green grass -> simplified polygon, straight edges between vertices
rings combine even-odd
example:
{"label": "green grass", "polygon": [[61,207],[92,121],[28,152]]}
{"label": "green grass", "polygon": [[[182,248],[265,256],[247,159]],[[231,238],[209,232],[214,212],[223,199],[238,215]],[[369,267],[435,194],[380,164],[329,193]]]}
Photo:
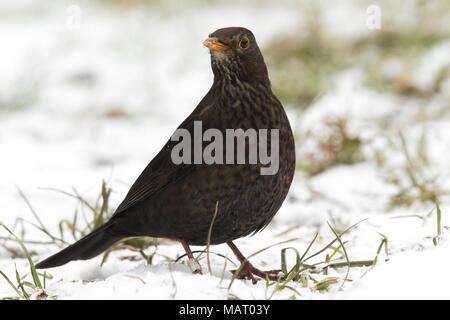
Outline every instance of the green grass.
{"label": "green grass", "polygon": [[309,18],[306,29],[291,35],[287,35],[278,37],[264,49],[265,57],[267,61],[275,93],[281,100],[289,105],[301,110],[308,108],[312,102],[316,99],[323,93],[330,89],[330,76],[340,70],[342,70],[349,65],[347,60],[348,52],[346,47],[342,46],[339,41],[334,41],[326,36],[325,32],[317,22],[316,16]]}
{"label": "green grass", "polygon": [[[30,273],[20,277],[19,272],[16,267],[16,285],[2,270],[0,273],[5,280],[13,289],[17,296],[10,298],[15,299],[30,299],[33,295],[27,291],[32,289],[36,299],[44,299],[48,297],[45,291],[45,280],[51,278],[51,275],[38,273],[35,268],[32,258],[34,252],[27,249],[26,244],[35,246],[37,245],[54,247],[56,251],[65,246],[83,237],[107,221],[115,210],[110,207],[109,201],[112,190],[105,181],[102,181],[100,192],[94,200],[89,200],[82,196],[74,187],[73,192],[69,192],[53,189],[48,189],[78,200],[78,205],[74,212],[72,219],[62,219],[58,224],[58,228],[59,234],[54,234],[50,230],[42,221],[29,200],[19,187],[17,189],[19,194],[30,210],[36,222],[31,222],[20,218],[16,220],[15,227],[22,226],[20,237],[0,222],[0,227],[7,231],[10,237],[0,237],[4,241],[0,245],[12,254],[14,258],[26,258],[30,269]],[[139,254],[141,258],[149,264],[152,264],[152,260],[157,250],[158,240],[148,237],[136,237],[124,239],[113,246],[104,253],[101,265],[103,265],[108,259],[110,252],[125,249]],[[47,241],[29,241],[25,240],[26,230],[26,225],[30,225],[39,230],[48,238]],[[20,250],[8,245],[9,241],[19,245]],[[146,253],[146,249],[155,248],[151,254]],[[30,275],[33,281],[24,280]],[[49,297],[54,299],[57,297]],[[69,234],[71,239],[68,239]]]}
{"label": "green grass", "polygon": [[[352,229],[363,221],[351,226],[339,233],[328,223],[330,229],[335,237],[335,239],[317,251],[307,256],[307,255],[319,235],[315,235],[301,256],[298,249],[294,247],[283,248],[281,251],[281,270],[284,276],[277,282],[270,282],[266,279],[266,298],[271,299],[279,292],[286,289],[293,292],[293,299],[302,294],[294,287],[308,288],[314,291],[328,291],[331,286],[339,283],[339,278],[326,276],[329,268],[347,268],[346,274],[342,280],[341,288],[347,282],[352,280],[348,278],[351,268],[370,267],[374,265],[379,253],[379,249],[375,258],[370,260],[350,261],[345,246],[346,242],[342,241],[342,237]],[[295,253],[295,264],[290,268],[287,267],[286,256],[288,250]],[[324,258],[313,264],[306,264],[307,261],[319,256],[324,254]],[[336,247],[332,245],[337,241],[340,245]],[[340,257],[334,258],[337,253],[340,253]],[[269,287],[274,287],[270,294]],[[321,275],[322,280],[316,279]]]}
{"label": "green grass", "polygon": [[357,133],[349,133],[348,126],[348,120],[344,118],[326,118],[323,122],[324,129],[317,133],[309,132],[302,138],[314,141],[317,146],[315,150],[300,152],[298,164],[297,168],[312,176],[320,173],[336,165],[352,165],[364,161],[365,159],[362,149],[364,143]]}
{"label": "green grass", "polygon": [[442,213],[438,202],[436,202],[436,221],[437,221],[436,225],[437,229],[437,233],[435,237],[433,237],[433,243],[436,247],[437,246],[442,233],[442,229],[441,222]]}
{"label": "green grass", "polygon": [[30,269],[30,274],[33,282],[32,283],[26,280],[28,274],[22,277],[20,275],[15,264],[15,273],[16,277],[17,285],[14,285],[4,272],[0,271],[0,273],[16,293],[18,297],[13,297],[10,299],[16,299],[18,298],[27,300],[30,299],[31,295],[26,289],[25,287],[27,287],[35,292],[37,292],[36,299],[46,299],[48,296],[45,291],[46,285],[46,280],[47,276],[45,272],[41,274],[37,272],[29,252],[21,239],[16,236],[13,232],[2,223],[0,221],[0,227],[3,227],[15,240],[19,245],[28,261]]}
{"label": "green grass", "polygon": [[[438,23],[430,23],[430,21],[445,21],[448,17],[444,10],[448,10],[448,4],[440,1],[435,10],[430,10],[423,4],[418,4],[418,16],[416,25],[408,27],[397,26],[390,22],[396,18],[388,15],[383,16],[384,21],[380,30],[369,32],[364,36],[356,39],[342,37],[338,38],[320,24],[321,14],[316,6],[304,6],[300,17],[307,22],[300,29],[276,38],[264,48],[265,56],[268,63],[275,92],[284,103],[298,110],[305,110],[318,98],[332,88],[330,80],[337,73],[347,68],[359,67],[364,71],[366,78],[366,85],[382,92],[390,92],[407,97],[419,97],[428,98],[439,91],[440,85],[449,76],[448,70],[444,70],[435,80],[435,84],[431,91],[424,91],[418,88],[410,79],[411,75],[408,71],[413,70],[424,53],[433,46],[450,38],[450,32],[440,27]],[[398,61],[405,72],[393,78],[387,78],[379,71],[385,63],[394,60]],[[390,6],[387,2],[381,2],[383,12],[388,13]]]}
{"label": "green grass", "polygon": [[[79,240],[109,220],[115,209],[110,206],[110,197],[112,190],[103,179],[100,191],[95,200],[89,200],[82,196],[75,188],[70,192],[49,188],[45,188],[45,190],[54,191],[78,200],[78,204],[71,219],[62,219],[58,224],[59,236],[51,235],[47,228],[40,223],[40,229],[49,236],[50,240],[55,240],[54,244],[60,246],[69,242],[66,239],[68,233],[75,240]],[[103,262],[106,262],[110,252],[122,249],[129,249],[139,253],[147,262],[151,264],[152,258],[143,252],[150,247],[157,247],[158,243],[157,239],[149,237],[134,237],[127,238],[119,242],[105,252]],[[37,214],[30,208],[37,220],[39,221]]]}
{"label": "green grass", "polygon": [[6,95],[0,95],[0,113],[15,112],[24,110],[28,108],[34,103],[38,100],[39,94],[38,87],[36,84],[28,85],[27,85],[26,81],[18,83],[15,87],[9,90]]}
{"label": "green grass", "polygon": [[[348,278],[351,268],[368,267],[375,265],[382,247],[378,247],[375,258],[369,260],[351,261],[345,247],[346,242],[341,238],[364,220],[346,228],[346,229],[338,233],[329,223],[328,226],[336,238],[329,243],[315,252],[308,255],[313,245],[318,237],[318,232],[312,239],[303,253],[295,247],[290,247],[282,248],[280,252],[281,256],[281,274],[278,281],[271,281],[267,278],[265,281],[266,285],[266,299],[271,299],[277,294],[284,290],[292,291],[291,299],[302,295],[296,287],[307,288],[317,291],[327,291],[333,285],[338,283],[340,279],[333,277],[326,277],[328,268],[346,268],[347,270],[342,282],[341,288],[345,282],[352,281]],[[248,256],[246,261],[255,256],[273,247],[284,243],[293,241],[298,239],[295,238],[270,245]],[[237,277],[239,270],[244,266],[245,260],[233,275],[227,287],[229,294],[233,284]],[[289,250],[295,254],[295,262],[292,266],[288,266],[287,259],[287,253]],[[324,258],[312,264],[306,262],[320,256],[324,256]],[[316,280],[317,276],[321,276],[322,280]],[[333,246],[336,242],[340,244],[336,247]],[[387,239],[382,243],[386,245]],[[338,252],[340,256],[335,258]]]}
{"label": "green grass", "polygon": [[403,133],[399,131],[398,140],[400,141],[399,146],[393,146],[401,151],[405,160],[405,166],[390,173],[386,181],[395,185],[398,189],[397,193],[391,197],[390,208],[394,208],[400,206],[404,206],[408,207],[417,202],[424,203],[438,203],[441,196],[448,193],[441,189],[439,185],[436,181],[436,177],[430,175],[428,169],[430,165],[430,161],[427,155],[426,148],[427,141],[425,128],[423,134],[417,142],[415,148],[411,150],[412,143],[408,143]]}
{"label": "green grass", "polygon": [[[432,5],[424,2],[416,2],[416,8],[410,12],[415,20],[410,24],[401,24],[395,12],[399,9],[387,1],[381,1],[377,4],[382,8],[382,25],[380,30],[374,30],[363,33],[358,37],[336,36],[333,30],[324,27],[319,6],[300,3],[299,18],[301,22],[300,27],[277,36],[263,48],[274,91],[285,106],[293,111],[299,117],[321,97],[333,90],[337,73],[350,69],[357,69],[362,75],[362,85],[376,92],[388,96],[406,106],[419,103],[423,105],[423,115],[428,114],[427,106],[431,102],[441,101],[443,92],[442,84],[450,78],[450,66],[443,65],[432,80],[431,87],[418,85],[415,73],[424,56],[431,48],[450,39],[450,32],[439,26],[449,19],[449,3],[445,1],[435,1]],[[370,145],[370,141],[363,141],[357,136],[338,140],[333,134],[324,138],[321,133],[312,136],[297,126],[296,139],[300,144],[306,139],[318,140],[318,149],[305,153],[300,148],[297,168],[309,175],[314,175],[341,164],[353,165],[362,161],[375,160],[381,168],[385,163],[387,155],[380,150],[371,158],[367,158],[360,152],[363,147]],[[433,202],[436,195],[434,190],[420,190],[411,194],[410,190],[403,189],[404,193],[398,193],[398,199],[393,199],[394,206],[416,202]],[[381,119],[373,119],[372,125],[382,132],[386,129],[400,128],[399,119],[394,115]],[[427,117],[440,119],[450,111],[444,101],[442,107]],[[401,125],[408,127],[425,121],[425,117],[416,117],[413,122]],[[325,124],[328,127],[336,126],[338,122]],[[345,132],[339,133],[339,126],[336,132],[345,138]],[[423,180],[421,185],[415,185],[415,189],[423,187]]]}
{"label": "green grass", "polygon": [[215,211],[213,216],[211,222],[208,232],[207,239],[206,253],[207,257],[207,261],[208,269],[211,276],[212,274],[212,270],[210,260],[210,243],[213,225],[217,215],[219,206],[219,201],[217,201],[216,204]]}
{"label": "green grass", "polygon": [[[282,292],[289,292],[289,299],[295,299],[301,296],[303,290],[326,292],[340,283],[340,289],[348,282],[353,280],[350,278],[352,268],[370,268],[376,265],[384,248],[386,259],[389,255],[388,244],[388,238],[380,233],[381,241],[376,247],[376,252],[373,259],[363,260],[350,260],[348,250],[350,243],[343,238],[365,220],[349,226],[338,224],[338,228],[329,223],[328,224],[334,239],[327,244],[318,246],[319,233],[316,233],[303,251],[293,246],[280,248],[280,276],[277,281],[261,280],[265,282],[265,299],[272,299]],[[36,271],[30,250],[26,247],[26,243],[34,245],[59,246],[64,242],[64,238],[67,234],[81,236],[101,223],[107,220],[112,211],[109,205],[109,198],[112,191],[103,180],[100,193],[96,199],[89,201],[74,189],[73,193],[62,192],[63,195],[74,197],[79,200],[79,205],[86,207],[91,214],[87,219],[85,228],[80,227],[78,222],[69,224],[62,223],[58,225],[71,229],[60,233],[60,237],[52,235],[42,221],[23,192],[18,189],[20,194],[33,213],[37,223],[32,225],[39,229],[50,240],[46,242],[26,242],[23,238],[26,234],[22,229],[22,239],[3,224],[0,225],[11,237],[5,240],[12,241],[19,245],[23,255],[27,260],[30,270],[27,274],[21,275],[14,263],[15,280],[0,269],[0,274],[16,296],[6,297],[2,299],[57,299],[56,295],[51,297],[46,291],[46,282],[53,277],[45,272],[43,274]],[[103,257],[102,265],[106,260],[110,251],[115,250],[126,250],[138,253],[150,264],[153,257],[156,253],[157,244],[148,238],[136,238],[124,240],[110,249]],[[205,250],[193,252],[200,253],[196,259],[206,256],[210,276],[212,276],[210,254],[214,254],[223,258],[224,263],[219,283],[219,288],[227,290],[229,299],[239,299],[239,296],[231,291],[233,284],[238,278],[239,271],[243,266],[245,262],[241,263],[226,286],[221,286],[224,280],[228,262],[235,263],[230,259],[218,253],[211,252],[208,245]],[[442,230],[441,221],[442,213],[438,203],[436,203],[437,234],[432,239],[434,244],[438,245]],[[256,251],[248,256],[246,261],[273,247],[288,243],[299,239],[294,238],[275,243]],[[328,269],[347,268],[343,277],[328,276]],[[169,262],[169,270],[172,281],[172,291],[171,296],[175,299],[177,292],[177,285]],[[293,264],[288,262],[288,253],[294,254]],[[149,254],[144,251],[150,247],[154,247],[153,253]],[[170,263],[179,261],[183,256],[177,259],[167,258]],[[211,227],[218,210],[218,202],[212,220]],[[142,283],[146,282],[139,278]]]}

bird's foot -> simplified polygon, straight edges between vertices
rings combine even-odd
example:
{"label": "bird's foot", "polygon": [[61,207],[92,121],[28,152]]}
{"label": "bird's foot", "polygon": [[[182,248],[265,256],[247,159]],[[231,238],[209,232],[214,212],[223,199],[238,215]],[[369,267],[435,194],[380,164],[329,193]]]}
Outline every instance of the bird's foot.
{"label": "bird's foot", "polygon": [[200,265],[196,259],[192,258],[191,257],[188,261],[188,265],[191,270],[193,274],[202,274],[202,270]]}
{"label": "bird's foot", "polygon": [[[276,270],[262,271],[254,267],[251,263],[247,261],[244,265],[239,272],[237,276],[238,279],[243,279],[252,280],[252,284],[256,284],[259,279],[256,279],[255,276],[256,276],[263,279],[267,279],[274,281],[278,281],[281,277],[280,278],[281,272],[281,270]],[[231,271],[234,275],[238,270],[233,270]]]}

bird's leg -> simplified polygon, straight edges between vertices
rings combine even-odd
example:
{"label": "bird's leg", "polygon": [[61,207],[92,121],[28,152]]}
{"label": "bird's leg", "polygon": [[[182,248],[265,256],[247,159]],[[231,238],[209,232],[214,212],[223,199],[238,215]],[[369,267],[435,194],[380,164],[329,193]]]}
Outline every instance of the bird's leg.
{"label": "bird's leg", "polygon": [[194,258],[189,246],[185,239],[180,240],[180,241],[189,259],[188,261],[188,265],[190,268],[193,274],[202,274],[201,266],[200,265],[196,259]]}
{"label": "bird's leg", "polygon": [[[252,284],[256,284],[257,280],[255,279],[254,275],[264,279],[269,278],[269,280],[275,281],[280,280],[278,276],[281,270],[262,271],[256,268],[248,261],[234,244],[234,243],[230,241],[226,243],[231,249],[241,264],[244,263],[244,265],[239,272],[238,278],[252,280]],[[233,270],[232,273],[237,272],[237,270]]]}

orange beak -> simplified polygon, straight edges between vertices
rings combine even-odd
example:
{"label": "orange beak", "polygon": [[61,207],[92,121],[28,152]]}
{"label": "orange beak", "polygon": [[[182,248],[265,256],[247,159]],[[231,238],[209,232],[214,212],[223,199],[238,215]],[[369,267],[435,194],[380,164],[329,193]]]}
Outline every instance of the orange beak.
{"label": "orange beak", "polygon": [[217,41],[217,39],[213,38],[209,38],[203,42],[203,45],[210,49],[212,51],[224,51],[229,49],[230,47],[224,44]]}

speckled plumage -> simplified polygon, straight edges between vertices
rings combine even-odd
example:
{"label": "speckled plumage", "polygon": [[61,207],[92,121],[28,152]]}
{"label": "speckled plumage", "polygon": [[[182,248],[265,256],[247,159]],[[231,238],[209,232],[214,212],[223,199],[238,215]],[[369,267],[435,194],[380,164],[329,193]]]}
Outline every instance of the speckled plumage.
{"label": "speckled plumage", "polygon": [[[161,237],[184,241],[190,245],[205,245],[209,228],[218,202],[218,210],[211,234],[211,244],[218,244],[230,241],[259,231],[269,223],[284,201],[293,178],[295,163],[295,145],[290,125],[281,103],[272,92],[266,66],[253,34],[245,28],[224,28],[212,33],[210,37],[231,48],[225,51],[211,51],[211,64],[214,75],[214,81],[210,90],[191,114],[179,127],[187,129],[193,134],[193,123],[197,120],[202,121],[203,132],[209,128],[216,128],[225,134],[225,129],[279,129],[279,171],[274,175],[260,175],[261,164],[174,164],[171,160],[172,147],[178,142],[169,140],[138,178],[121,204],[108,222],[90,235],[39,264],[38,268],[46,268],[63,264],[71,260],[90,258],[102,252],[115,242],[124,237],[141,236]],[[238,42],[244,35],[250,41],[247,50],[239,49]],[[269,153],[271,142],[269,138],[268,145]]]}

